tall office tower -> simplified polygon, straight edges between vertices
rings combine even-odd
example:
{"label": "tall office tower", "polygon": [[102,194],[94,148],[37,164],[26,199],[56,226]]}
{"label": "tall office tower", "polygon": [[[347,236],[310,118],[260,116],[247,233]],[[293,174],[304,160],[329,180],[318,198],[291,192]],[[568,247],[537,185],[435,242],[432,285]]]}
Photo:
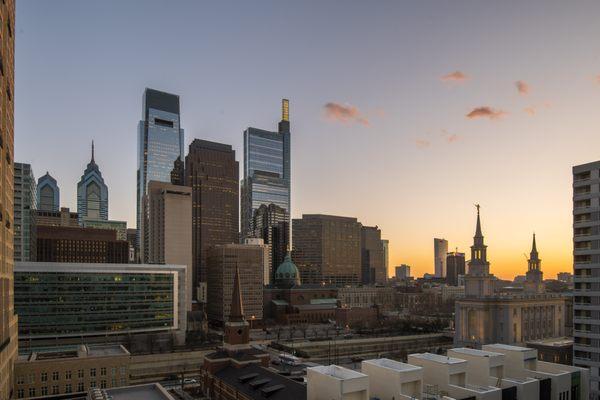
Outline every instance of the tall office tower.
{"label": "tall office tower", "polygon": [[56,181],[47,171],[46,174],[38,179],[37,186],[37,200],[38,210],[43,211],[58,212],[60,207],[60,191]]}
{"label": "tall office tower", "polygon": [[37,206],[36,195],[36,182],[30,164],[18,163],[14,162],[14,261],[35,261],[36,229],[36,211]]}
{"label": "tall office tower", "polygon": [[147,233],[144,227],[147,220],[147,211],[143,202],[149,181],[171,182],[171,172],[177,158],[183,159],[184,137],[184,131],[180,126],[180,105],[179,96],[152,89],[146,88],[143,95],[142,119],[138,125],[137,187],[137,240],[139,255],[142,260],[147,260],[147,250],[145,246],[147,239]]}
{"label": "tall office tower", "polygon": [[457,251],[453,252],[450,252],[447,254],[446,261],[447,268],[446,281],[447,284],[453,286],[458,286],[459,276],[461,275],[465,275],[465,268],[466,264],[465,259],[465,253],[461,253]]}
{"label": "tall office tower", "polygon": [[0,97],[0,176],[0,199],[1,211],[4,216],[0,229],[0,399],[11,399],[13,385],[14,371],[14,364],[17,354],[17,319],[14,312],[13,297],[13,229],[12,224],[14,212],[13,207],[13,179],[14,175],[12,161],[14,153],[14,105],[13,101],[14,85],[14,35],[15,7],[14,0],[5,0],[0,7],[0,20],[2,24],[0,56],[2,61],[0,71],[3,78],[3,88]]}
{"label": "tall office tower", "polygon": [[275,272],[278,267],[283,261],[288,251],[289,235],[289,215],[285,209],[274,204],[267,205],[263,204],[255,212],[253,218],[253,237],[262,239],[265,245],[269,247],[269,257],[268,261],[269,269],[269,275],[274,278]]}
{"label": "tall office tower", "polygon": [[91,159],[86,168],[77,186],[77,210],[80,223],[85,219],[100,220],[108,220],[108,190],[98,166],[95,162],[94,153],[94,144],[92,140],[91,153]]}
{"label": "tall office tower", "polygon": [[386,282],[389,272],[389,240],[385,239],[382,239],[383,252],[384,258],[384,270]]}
{"label": "tall office tower", "polygon": [[287,99],[282,99],[282,118],[279,124],[277,132],[268,131],[250,127],[244,131],[244,165],[241,202],[241,227],[242,237],[251,237],[254,232],[253,221],[255,213],[261,205],[274,204],[284,209],[288,215],[288,224],[291,213],[290,186],[291,180],[289,102]]}
{"label": "tall office tower", "polygon": [[365,285],[379,283],[385,283],[387,277],[387,273],[385,270],[385,257],[383,244],[381,238],[381,231],[376,225],[375,227],[361,226],[361,283]]}
{"label": "tall office tower", "polygon": [[445,277],[447,272],[446,259],[448,251],[448,244],[447,240],[443,239],[434,238],[434,269],[435,277]]}
{"label": "tall office tower", "polygon": [[179,186],[185,185],[185,167],[184,162],[179,156],[174,162],[172,171],[171,172],[171,178],[170,182],[174,185],[181,185]]}
{"label": "tall office tower", "polygon": [[402,280],[407,279],[411,276],[410,273],[410,266],[405,264],[401,264],[403,265],[397,266],[395,268],[395,276],[397,280]]}
{"label": "tall office tower", "polygon": [[149,232],[149,263],[156,264],[186,265],[186,274],[188,311],[191,311],[192,287],[192,218],[192,191],[191,187],[174,185],[165,182],[149,181],[147,190],[149,213],[149,222],[148,226]]}
{"label": "tall office tower", "polygon": [[600,208],[600,161],[594,162],[573,167],[573,226],[574,256],[574,314],[573,318],[574,328],[574,352],[573,363],[577,366],[591,368],[590,377],[591,385],[590,398],[600,399],[600,293],[600,283],[597,279],[600,275],[600,249],[598,245],[600,236],[600,216],[598,212]]}
{"label": "tall office tower", "polygon": [[543,293],[545,290],[545,286],[543,282],[543,273],[541,269],[541,260],[538,253],[537,248],[535,234],[534,232],[533,237],[532,247],[528,261],[528,269],[526,273],[526,278],[524,283],[524,287],[525,291],[535,293]]}
{"label": "tall office tower", "polygon": [[238,268],[244,307],[245,315],[248,320],[263,320],[263,296],[264,250],[262,245],[242,244],[225,244],[211,247],[207,253],[207,296],[209,300],[207,307],[207,314],[209,319],[223,324],[231,314],[232,297],[234,290],[234,278]]}
{"label": "tall office tower", "polygon": [[293,258],[300,272],[302,284],[320,284],[324,283],[337,286],[358,285],[361,281],[361,224],[354,218],[314,214],[304,214],[301,219],[296,219],[292,221],[294,236],[294,245]]}
{"label": "tall office tower", "polygon": [[221,244],[239,243],[239,164],[235,156],[235,152],[230,145],[195,139],[189,146],[189,150],[185,160],[185,173],[186,185],[192,187],[192,243],[193,265],[193,282],[195,287],[201,282],[206,282],[206,252],[210,246]]}

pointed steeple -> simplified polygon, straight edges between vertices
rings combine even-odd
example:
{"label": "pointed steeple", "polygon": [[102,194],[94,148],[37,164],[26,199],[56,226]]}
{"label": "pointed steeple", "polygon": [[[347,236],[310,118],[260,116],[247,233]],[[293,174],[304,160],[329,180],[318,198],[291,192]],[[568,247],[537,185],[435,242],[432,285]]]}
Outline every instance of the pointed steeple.
{"label": "pointed steeple", "polygon": [[94,142],[92,139],[91,150],[91,163],[95,163],[94,152]]}
{"label": "pointed steeple", "polygon": [[536,237],[535,233],[533,233],[533,238],[531,254],[533,259],[533,257],[534,253],[537,259],[537,257],[538,253],[536,245]]}
{"label": "pointed steeple", "polygon": [[480,215],[480,206],[481,205],[477,204],[475,206],[477,209],[477,217],[476,228],[475,237],[483,237],[481,228]]}
{"label": "pointed steeple", "polygon": [[539,256],[536,243],[536,238],[535,233],[533,233],[532,248],[530,253],[530,257],[528,260],[528,264],[529,270],[541,270],[541,261],[539,258]]}
{"label": "pointed steeple", "polygon": [[231,308],[230,312],[229,321],[232,322],[245,321],[244,317],[242,297],[239,270],[238,266],[236,265],[233,288]]}

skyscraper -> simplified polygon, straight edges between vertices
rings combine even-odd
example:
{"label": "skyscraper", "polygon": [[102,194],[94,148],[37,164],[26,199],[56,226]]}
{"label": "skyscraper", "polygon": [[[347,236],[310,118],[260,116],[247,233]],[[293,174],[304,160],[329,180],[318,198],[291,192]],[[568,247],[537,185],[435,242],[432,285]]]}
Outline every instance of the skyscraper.
{"label": "skyscraper", "polygon": [[277,132],[268,131],[250,127],[244,131],[244,172],[242,184],[242,216],[241,221],[243,237],[253,236],[254,231],[253,222],[254,214],[261,205],[274,204],[284,209],[288,214],[288,224],[291,211],[290,188],[291,179],[289,101],[283,98],[282,103],[282,118],[279,123]]}
{"label": "skyscraper", "polygon": [[181,186],[163,182],[149,181],[148,189],[149,222],[148,226],[149,234],[149,263],[156,264],[186,265],[186,291],[188,311],[191,311],[192,283],[192,188],[185,186]]}
{"label": "skyscraper", "polygon": [[190,144],[188,153],[185,159],[185,183],[192,188],[192,237],[193,269],[193,283],[195,287],[200,282],[206,282],[206,252],[209,247],[220,244],[239,243],[239,164],[235,156],[235,152],[230,145],[196,139]]}
{"label": "skyscraper", "polygon": [[143,260],[147,260],[147,250],[144,245],[147,238],[147,233],[144,228],[144,224],[147,220],[147,214],[143,202],[147,189],[147,185],[150,180],[162,182],[170,182],[174,163],[177,158],[183,159],[184,131],[180,126],[180,107],[179,96],[152,89],[146,88],[143,96],[142,119],[138,125],[138,154],[137,177],[137,221],[139,254]]}
{"label": "skyscraper", "polygon": [[465,274],[465,268],[466,264],[465,259],[465,253],[457,252],[450,252],[447,254],[446,261],[447,268],[446,279],[447,284],[453,286],[457,286],[459,279],[458,277]]}
{"label": "skyscraper", "polygon": [[94,144],[92,140],[91,153],[91,159],[86,168],[77,186],[77,210],[80,223],[85,219],[100,220],[108,220],[108,188],[105,183],[99,168],[95,162],[94,153]]}
{"label": "skyscraper", "polygon": [[60,191],[56,180],[47,171],[46,174],[38,179],[37,188],[37,200],[38,210],[43,211],[58,212],[60,207]]}
{"label": "skyscraper", "polygon": [[445,277],[447,270],[446,259],[448,251],[448,244],[447,240],[443,239],[434,238],[434,272],[436,277]]}
{"label": "skyscraper", "polygon": [[600,275],[600,249],[598,245],[598,238],[600,234],[600,188],[598,184],[600,177],[600,161],[589,163],[573,167],[573,231],[574,253],[574,313],[573,320],[574,352],[573,363],[577,366],[591,368],[590,379],[591,383],[590,398],[600,399],[600,283],[597,279]]}
{"label": "skyscraper", "polygon": [[14,35],[15,9],[14,0],[5,0],[0,8],[0,18],[2,25],[0,56],[1,56],[0,72],[3,77],[3,86],[0,96],[0,109],[1,113],[0,124],[0,204],[2,204],[3,221],[0,225],[0,399],[9,399],[11,395],[14,375],[14,364],[17,354],[17,320],[14,313],[13,286],[13,228],[13,178],[14,174],[12,162],[14,154],[14,105],[13,101],[14,85]]}
{"label": "skyscraper", "polygon": [[283,261],[288,251],[289,235],[289,215],[285,209],[272,203],[268,205],[262,204],[255,212],[253,218],[253,225],[254,237],[262,239],[265,245],[269,246],[269,275],[274,276],[276,270]]}
{"label": "skyscraper", "polygon": [[387,276],[387,272],[385,269],[385,260],[384,247],[381,238],[381,231],[376,225],[375,227],[361,226],[361,281],[364,285],[379,283],[385,283]]}
{"label": "skyscraper", "polygon": [[16,163],[14,165],[14,261],[35,261],[36,247],[36,210],[37,206],[36,197],[36,182],[30,164]]}
{"label": "skyscraper", "polygon": [[304,214],[301,219],[293,219],[294,245],[293,258],[300,272],[302,284],[318,284],[325,283],[336,286],[357,285],[361,282],[361,225],[355,218],[325,215]]}

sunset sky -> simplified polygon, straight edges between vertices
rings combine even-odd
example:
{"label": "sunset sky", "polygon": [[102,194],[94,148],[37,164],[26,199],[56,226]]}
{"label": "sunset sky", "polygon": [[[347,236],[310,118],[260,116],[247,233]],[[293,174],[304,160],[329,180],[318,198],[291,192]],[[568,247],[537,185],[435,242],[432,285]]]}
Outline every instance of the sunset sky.
{"label": "sunset sky", "polygon": [[534,230],[546,279],[572,269],[571,214],[571,166],[600,159],[600,1],[530,1],[526,2],[438,1],[399,2],[307,1],[208,2],[186,1],[21,1],[17,2],[16,40],[15,131],[16,161],[32,163],[36,178],[49,171],[60,184],[62,205],[76,209],[76,185],[90,157],[90,142],[96,141],[96,160],[109,187],[109,217],[135,225],[136,128],[141,115],[143,89],[149,87],[180,94],[186,142],[199,138],[231,144],[242,162],[242,131],[249,126],[274,130],[280,117],[280,98],[289,98],[292,129],[292,205],[294,218],[304,213],[323,213],[357,217],[365,225],[378,225],[390,243],[390,268],[405,262],[413,267],[413,276],[433,271],[433,237],[447,238],[450,248],[468,251],[475,228],[475,203],[481,204],[482,224],[493,274],[507,279],[524,272]]}

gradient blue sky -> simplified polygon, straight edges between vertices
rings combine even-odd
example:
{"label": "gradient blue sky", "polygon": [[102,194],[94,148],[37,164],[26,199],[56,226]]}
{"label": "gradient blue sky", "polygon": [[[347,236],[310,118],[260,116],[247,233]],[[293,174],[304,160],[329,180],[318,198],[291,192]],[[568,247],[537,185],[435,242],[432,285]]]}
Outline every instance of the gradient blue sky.
{"label": "gradient blue sky", "polygon": [[[292,1],[226,2],[168,1],[18,1],[16,29],[15,160],[32,164],[37,178],[48,170],[60,183],[62,205],[76,209],[76,185],[90,157],[90,141],[96,141],[96,160],[110,189],[109,218],[135,222],[136,127],[141,115],[141,97],[145,86],[180,94],[186,144],[195,137],[232,144],[241,162],[242,132],[249,125],[273,130],[280,116],[280,98],[291,100],[293,187],[293,214],[326,213],[358,217],[364,224],[379,225],[391,246],[391,266],[409,262],[417,275],[433,270],[433,236],[447,238],[451,248],[467,249],[474,231],[474,202],[482,204],[482,221],[494,273],[507,278],[526,269],[522,253],[529,250],[531,234],[535,229],[547,278],[571,267],[571,165],[600,159],[600,23],[600,2],[528,1],[422,1],[414,2]],[[482,105],[507,112],[499,118],[467,118],[465,114]],[[347,107],[348,120],[324,113],[327,102]],[[442,81],[440,77],[458,70],[469,77],[463,81]],[[521,79],[531,90],[521,95],[514,84]]]}

